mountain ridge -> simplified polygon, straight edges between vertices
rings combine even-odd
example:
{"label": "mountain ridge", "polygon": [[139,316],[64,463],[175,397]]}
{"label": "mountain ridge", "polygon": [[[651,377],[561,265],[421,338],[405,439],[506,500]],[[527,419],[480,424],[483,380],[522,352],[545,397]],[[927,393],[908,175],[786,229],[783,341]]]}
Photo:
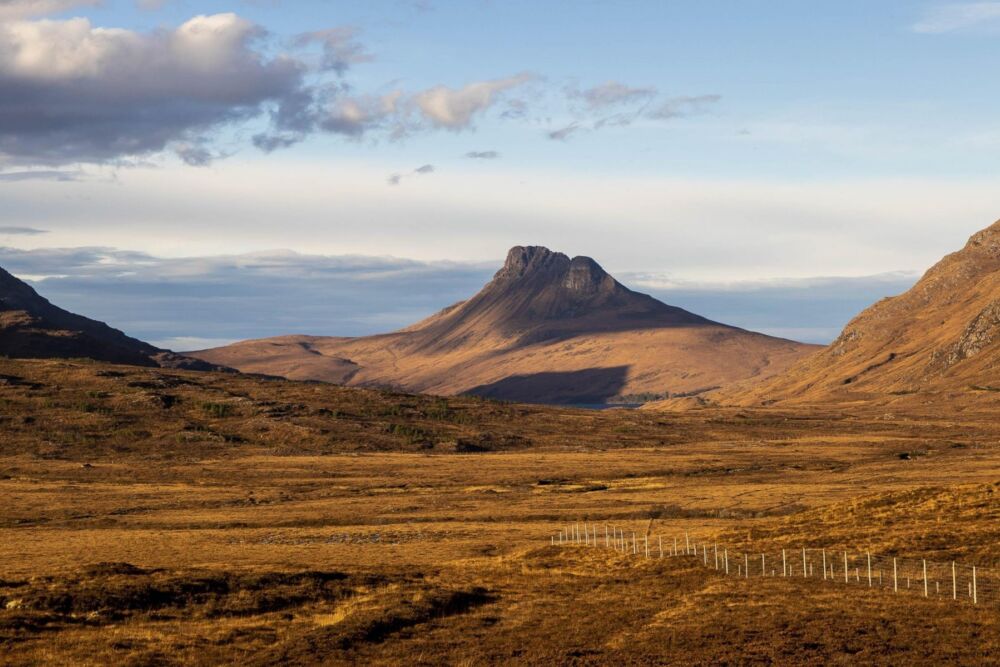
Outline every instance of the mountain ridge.
{"label": "mountain ridge", "polygon": [[987,398],[1000,382],[1000,262],[1000,221],[972,235],[964,247],[943,257],[907,292],[880,300],[854,317],[830,346],[758,386],[735,386],[710,397],[717,402],[739,404],[880,402],[895,403],[933,402],[944,396],[950,399]]}
{"label": "mountain ridge", "polygon": [[772,374],[814,347],[750,332],[713,321],[625,287],[589,257],[573,257],[538,246],[514,246],[493,278],[476,294],[396,332],[356,338],[293,335],[235,343],[229,346],[188,353],[199,358],[251,372],[364,386],[390,386],[410,391],[446,394],[472,392],[492,397],[533,402],[600,402],[626,394],[701,391],[747,377]]}
{"label": "mountain ridge", "polygon": [[228,370],[207,362],[159,348],[132,337],[102,322],[73,313],[56,306],[40,295],[34,288],[0,267],[0,354],[16,358],[87,358],[113,363],[152,367],[179,368],[191,370]]}

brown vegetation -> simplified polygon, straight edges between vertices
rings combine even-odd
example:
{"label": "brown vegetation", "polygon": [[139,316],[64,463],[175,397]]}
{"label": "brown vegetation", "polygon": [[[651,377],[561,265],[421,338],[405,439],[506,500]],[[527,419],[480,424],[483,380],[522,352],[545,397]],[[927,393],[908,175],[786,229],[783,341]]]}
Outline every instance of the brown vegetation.
{"label": "brown vegetation", "polygon": [[995,567],[1000,560],[996,490],[1000,469],[997,427],[991,413],[928,415],[854,411],[709,410],[672,414],[618,410],[594,412],[506,404],[472,398],[439,398],[247,377],[104,365],[92,362],[4,360],[0,362],[0,497],[0,651],[11,664],[333,664],[660,663],[898,664],[989,663],[999,651],[996,615],[964,605],[764,579],[749,583],[719,576],[686,559],[640,560],[603,549],[549,547],[549,536],[567,521],[614,522],[641,533],[695,534],[754,549],[855,544],[882,552]]}
{"label": "brown vegetation", "polygon": [[1000,356],[1000,221],[973,236],[962,250],[949,255],[930,269],[912,289],[897,297],[882,300],[856,317],[832,345],[766,382],[729,388],[711,397],[716,403],[754,405],[778,403],[784,405],[879,404],[906,409],[932,409],[947,404],[951,410],[972,406],[994,409],[1000,405],[999,383],[994,381]]}

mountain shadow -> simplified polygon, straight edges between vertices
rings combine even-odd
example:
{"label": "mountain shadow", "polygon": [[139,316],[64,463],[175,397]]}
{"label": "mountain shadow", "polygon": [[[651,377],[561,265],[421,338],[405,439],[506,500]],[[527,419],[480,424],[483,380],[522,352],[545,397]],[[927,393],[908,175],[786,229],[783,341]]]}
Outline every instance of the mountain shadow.
{"label": "mountain shadow", "polygon": [[495,382],[475,387],[464,393],[500,400],[512,400],[531,403],[566,404],[603,404],[621,394],[627,382],[629,366],[617,366],[605,368],[593,368],[575,371],[545,372],[510,376]]}

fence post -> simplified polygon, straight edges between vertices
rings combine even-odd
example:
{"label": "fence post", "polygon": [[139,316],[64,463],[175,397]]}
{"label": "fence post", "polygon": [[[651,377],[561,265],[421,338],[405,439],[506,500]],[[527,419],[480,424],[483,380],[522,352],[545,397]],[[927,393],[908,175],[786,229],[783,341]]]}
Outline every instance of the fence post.
{"label": "fence post", "polygon": [[749,578],[749,563],[748,556],[745,552],[744,574],[745,578]]}
{"label": "fence post", "polygon": [[690,555],[690,546],[689,535],[687,531],[685,531],[685,542],[686,548],[685,555]]}
{"label": "fence post", "polygon": [[827,578],[827,569],[825,551],[825,547],[822,551],[822,558],[823,578],[824,582]]}
{"label": "fence post", "polygon": [[761,555],[762,577],[765,577],[766,575],[765,561],[765,557],[763,553]]}
{"label": "fence post", "polygon": [[648,535],[644,535],[644,542],[645,556],[648,560],[649,556]]}
{"label": "fence post", "polygon": [[898,593],[898,587],[897,564],[897,560],[894,556],[893,561],[893,583],[894,593]]}
{"label": "fence post", "polygon": [[953,593],[953,600],[957,600],[957,582],[956,565],[954,560],[952,563]]}
{"label": "fence post", "polygon": [[928,587],[927,566],[926,559],[923,559],[922,564],[923,562],[923,567],[924,589],[925,597],[928,597],[929,593],[928,592]]}
{"label": "fence post", "polygon": [[703,564],[706,568],[707,566],[707,544],[703,544]]}
{"label": "fence post", "polygon": [[786,553],[785,549],[782,549],[783,576],[783,577],[787,577],[787,566]]}
{"label": "fence post", "polygon": [[808,577],[808,572],[807,561],[806,550],[804,547],[802,551],[803,559],[803,577],[806,578]]}
{"label": "fence post", "polygon": [[974,604],[978,604],[977,587],[977,573],[976,566],[972,566],[972,582],[973,600]]}
{"label": "fence post", "polygon": [[632,535],[632,537],[633,555],[637,555],[637,541],[636,534],[633,530]]}
{"label": "fence post", "polygon": [[867,553],[867,561],[868,579],[869,587],[872,588],[872,575],[871,562],[871,558],[870,549],[865,553]]}
{"label": "fence post", "polygon": [[849,583],[848,557],[846,551],[844,551],[844,569],[845,583]]}
{"label": "fence post", "polygon": [[662,543],[662,536],[658,536],[659,553],[659,557],[661,560],[664,556],[663,548]]}
{"label": "fence post", "polygon": [[717,572],[719,570],[719,566],[718,549],[717,544],[714,544],[714,550],[715,568]]}
{"label": "fence post", "polygon": [[724,548],[724,554],[725,574],[728,575],[729,573],[728,552],[728,550]]}

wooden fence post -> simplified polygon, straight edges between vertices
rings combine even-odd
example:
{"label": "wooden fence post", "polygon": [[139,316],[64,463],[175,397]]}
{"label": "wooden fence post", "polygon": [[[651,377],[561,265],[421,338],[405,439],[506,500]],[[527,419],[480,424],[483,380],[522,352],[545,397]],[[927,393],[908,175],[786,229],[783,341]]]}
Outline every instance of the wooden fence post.
{"label": "wooden fence post", "polygon": [[649,556],[648,535],[644,535],[644,542],[645,556],[648,560]]}
{"label": "wooden fence post", "polygon": [[606,549],[610,547],[610,540],[609,529],[608,524],[605,524]]}
{"label": "wooden fence post", "polygon": [[637,541],[636,534],[633,530],[632,535],[632,537],[633,555],[637,555]]}
{"label": "wooden fence post", "polygon": [[707,566],[707,544],[703,544],[703,564],[706,568]]}
{"label": "wooden fence post", "polygon": [[822,556],[823,578],[824,582],[827,578],[827,566],[826,562],[825,547],[822,551]]}
{"label": "wooden fence post", "polygon": [[928,588],[928,584],[927,567],[926,559],[923,559],[922,564],[923,562],[923,569],[924,589],[925,597],[929,596]]}
{"label": "wooden fence post", "polygon": [[802,551],[803,559],[803,577],[806,578],[808,577],[808,572],[807,561],[806,550],[804,547]]}
{"label": "wooden fence post", "polygon": [[718,546],[716,545],[718,544],[714,544],[714,550],[715,568],[717,572],[719,569]]}
{"label": "wooden fence post", "polygon": [[867,558],[868,582],[870,589],[872,586],[872,577],[871,558],[870,549],[866,552],[867,554]]}
{"label": "wooden fence post", "polygon": [[783,577],[787,577],[787,566],[786,553],[785,549],[782,549],[783,576]]}
{"label": "wooden fence post", "polygon": [[849,583],[848,557],[846,551],[844,551],[844,569],[845,583]]}
{"label": "wooden fence post", "polygon": [[745,552],[744,574],[745,578],[749,578],[749,563],[748,556]]}
{"label": "wooden fence post", "polygon": [[972,566],[972,584],[973,600],[974,604],[978,604],[977,585],[977,571],[976,566]]}
{"label": "wooden fence post", "polygon": [[725,574],[728,575],[729,573],[728,552],[728,550],[724,548],[724,554]]}
{"label": "wooden fence post", "polygon": [[662,536],[658,536],[659,553],[659,557],[661,560],[664,556],[663,548],[662,543]]}
{"label": "wooden fence post", "polygon": [[894,593],[898,593],[898,587],[897,564],[897,560],[894,556],[893,561],[893,583]]}
{"label": "wooden fence post", "polygon": [[690,555],[690,544],[689,535],[687,531],[685,531],[685,542],[686,548],[685,555]]}
{"label": "wooden fence post", "polygon": [[766,577],[765,557],[763,553],[761,555],[762,577]]}

